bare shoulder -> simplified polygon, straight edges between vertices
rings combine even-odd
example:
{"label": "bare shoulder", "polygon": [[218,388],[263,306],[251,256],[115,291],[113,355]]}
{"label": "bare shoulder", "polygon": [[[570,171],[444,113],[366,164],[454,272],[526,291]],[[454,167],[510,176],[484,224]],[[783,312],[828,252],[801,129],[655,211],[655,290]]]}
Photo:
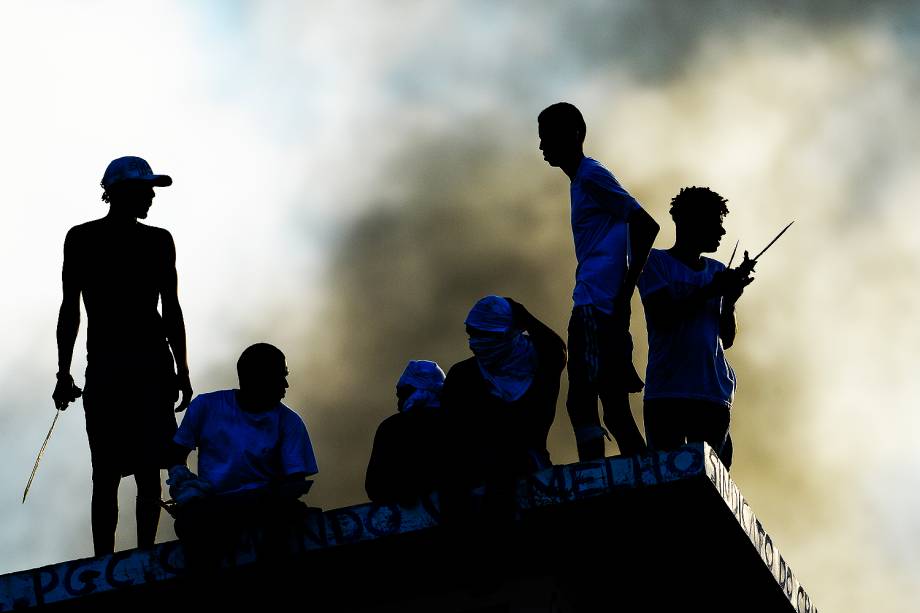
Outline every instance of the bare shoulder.
{"label": "bare shoulder", "polygon": [[156,253],[164,254],[164,257],[175,258],[175,244],[171,233],[166,229],[154,226],[138,223],[138,227],[142,230],[143,241]]}
{"label": "bare shoulder", "polygon": [[171,243],[173,242],[173,238],[170,232],[164,228],[138,223],[138,224],[151,239],[160,242],[166,242]]}
{"label": "bare shoulder", "polygon": [[104,219],[96,219],[71,227],[68,231],[66,236],[68,241],[83,240],[87,240],[99,234],[104,231]]}

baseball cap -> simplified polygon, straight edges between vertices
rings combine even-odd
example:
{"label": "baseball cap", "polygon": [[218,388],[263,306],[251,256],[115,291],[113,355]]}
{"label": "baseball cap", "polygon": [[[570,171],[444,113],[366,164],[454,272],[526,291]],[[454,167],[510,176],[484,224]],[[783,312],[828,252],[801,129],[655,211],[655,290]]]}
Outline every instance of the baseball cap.
{"label": "baseball cap", "polygon": [[144,159],[134,156],[126,156],[113,160],[107,167],[101,182],[101,186],[106,189],[119,182],[131,180],[148,182],[155,186],[164,187],[172,184],[172,179],[167,175],[160,175],[154,174],[150,166]]}

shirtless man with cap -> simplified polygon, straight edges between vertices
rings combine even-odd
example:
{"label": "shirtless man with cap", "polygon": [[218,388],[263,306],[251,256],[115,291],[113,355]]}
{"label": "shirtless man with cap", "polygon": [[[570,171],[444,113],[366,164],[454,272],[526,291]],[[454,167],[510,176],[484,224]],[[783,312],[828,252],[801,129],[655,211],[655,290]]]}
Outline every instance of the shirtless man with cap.
{"label": "shirtless man with cap", "polygon": [[166,467],[168,447],[177,427],[173,408],[181,393],[181,402],[175,412],[184,411],[192,397],[187,361],[185,325],[177,294],[176,254],[172,236],[166,230],[142,224],[155,196],[154,187],[167,187],[173,182],[169,176],[154,174],[146,160],[131,156],[114,159],[104,172],[102,200],[110,206],[107,216],[70,228],[64,243],[63,296],[57,326],[58,360],[57,382],[53,395],[56,409],[63,410],[81,394],[70,373],[73,351],[80,324],[80,295],[87,314],[87,366],[83,401],[92,462],[93,485],[91,518],[95,555],[113,552],[118,515],[117,494],[121,477],[133,474],[137,485],[136,517],[139,548],[153,546],[160,514],[160,469]]}

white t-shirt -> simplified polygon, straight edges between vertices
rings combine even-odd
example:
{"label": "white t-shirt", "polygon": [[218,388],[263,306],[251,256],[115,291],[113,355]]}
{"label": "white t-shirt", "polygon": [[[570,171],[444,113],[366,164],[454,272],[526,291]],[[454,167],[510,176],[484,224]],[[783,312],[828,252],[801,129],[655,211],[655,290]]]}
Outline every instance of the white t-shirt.
{"label": "white t-shirt", "polygon": [[632,213],[641,208],[638,202],[620,185],[611,172],[599,162],[589,157],[583,157],[571,185],[571,218],[577,262],[576,281],[573,296],[575,306],[592,305],[606,313],[612,314],[614,299],[623,281],[629,260],[629,238],[627,221]]}
{"label": "white t-shirt", "polygon": [[[722,341],[719,335],[719,324],[722,302],[720,296],[708,300],[692,312],[683,313],[672,326],[665,329],[646,312],[649,347],[649,354],[645,385],[645,399],[670,398],[690,398],[708,401],[731,407],[737,382],[735,374],[725,357]],[[675,298],[686,296],[711,282],[714,274],[725,269],[724,264],[704,256],[704,268],[698,272],[693,270],[663,250],[652,249],[638,282],[638,288],[643,299],[664,288]]]}
{"label": "white t-shirt", "polygon": [[260,487],[285,476],[301,472],[310,475],[318,472],[312,445],[305,424],[299,415],[282,403],[268,411],[260,413],[245,412],[238,406],[235,390],[223,390],[198,395],[191,403],[173,439],[178,444],[191,449],[198,448],[198,476],[214,487],[217,493],[227,493]]}

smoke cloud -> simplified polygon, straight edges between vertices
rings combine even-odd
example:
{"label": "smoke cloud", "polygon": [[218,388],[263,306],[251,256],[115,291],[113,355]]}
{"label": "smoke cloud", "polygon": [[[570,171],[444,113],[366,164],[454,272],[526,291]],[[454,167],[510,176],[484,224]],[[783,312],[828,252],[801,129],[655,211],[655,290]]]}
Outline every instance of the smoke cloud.
{"label": "smoke cloud", "polygon": [[[137,36],[103,37],[75,15],[55,36],[68,43],[66,71],[37,52],[5,54],[38,62],[0,68],[11,91],[41,91],[40,101],[11,100],[3,131],[27,154],[7,154],[6,168],[24,169],[19,157],[47,160],[47,147],[75,161],[67,186],[101,172],[82,143],[96,142],[102,163],[139,143],[177,179],[150,221],[175,231],[196,391],[234,385],[232,367],[242,346],[264,339],[285,349],[292,374],[289,399],[309,425],[321,469],[309,502],[328,507],[363,501],[363,477],[375,427],[395,409],[395,382],[409,358],[435,359],[446,369],[468,355],[462,321],[476,298],[493,293],[515,297],[562,334],[567,323],[574,272],[566,177],[545,165],[537,149],[536,114],[558,99],[577,103],[588,121],[586,152],[604,162],[662,225],[657,248],[674,241],[667,202],[684,185],[708,185],[729,199],[728,233],[716,257],[726,261],[735,241],[755,253],[793,218],[797,222],[760,262],[756,280],[739,303],[739,339],[728,355],[741,379],[731,427],[737,450],[732,474],[818,604],[825,609],[910,611],[920,595],[918,464],[911,434],[919,431],[916,405],[920,248],[916,232],[920,119],[915,111],[920,8],[903,2],[642,2],[446,2],[213,4],[195,10],[168,4],[152,31],[170,32],[162,41]],[[96,189],[52,191],[42,180],[19,181],[9,187],[10,214],[3,252],[10,263],[23,252],[54,254],[12,273],[20,302],[3,305],[8,327],[2,445],[11,452],[2,482],[18,491],[47,426],[34,413],[50,367],[59,244],[65,230],[99,211],[49,215],[42,200],[97,201]],[[11,570],[88,555],[89,458],[80,419],[62,419],[39,478],[56,490],[35,489],[28,513],[7,512],[2,544]],[[549,445],[554,462],[576,459],[563,387]],[[132,41],[151,87],[104,50]],[[98,25],[108,34],[134,21],[103,2]],[[638,298],[632,308],[637,365],[644,366],[644,322]],[[74,99],[74,117],[56,108],[42,76]],[[108,92],[104,71],[79,66],[74,58],[123,73],[122,89]],[[108,121],[71,133],[98,104],[108,111]],[[147,118],[147,131],[112,134],[109,124],[128,126],[136,113]],[[129,512],[122,515],[119,547],[134,543]],[[78,41],[110,41],[85,57]],[[173,51],[158,65],[157,44]],[[85,29],[67,39],[70,23]],[[24,23],[16,13],[0,23]],[[160,539],[172,537],[165,520]]]}
{"label": "smoke cloud", "polygon": [[[732,422],[737,454],[735,477],[822,607],[845,603],[870,608],[879,594],[917,572],[916,556],[899,544],[900,530],[918,531],[898,507],[919,508],[914,495],[894,494],[906,473],[891,468],[913,461],[908,431],[891,432],[891,423],[912,423],[911,352],[917,340],[917,326],[903,316],[920,303],[915,284],[918,245],[903,217],[916,218],[907,201],[918,193],[910,169],[917,160],[911,149],[919,125],[911,112],[916,73],[896,32],[853,4],[849,16],[867,19],[859,28],[845,15],[818,25],[809,13],[792,20],[786,10],[768,11],[766,26],[748,15],[720,31],[708,30],[705,10],[672,45],[688,53],[668,69],[615,55],[589,35],[579,57],[606,56],[558,91],[539,82],[518,90],[516,76],[496,86],[498,102],[477,111],[441,110],[442,120],[408,135],[361,200],[335,248],[329,268],[327,311],[320,324],[323,350],[303,357],[309,378],[322,383],[302,393],[302,406],[328,446],[319,452],[326,468],[316,498],[345,504],[363,499],[362,480],[375,425],[394,409],[393,385],[408,358],[436,359],[446,368],[468,355],[462,324],[467,308],[480,296],[495,293],[517,297],[561,333],[565,331],[574,272],[565,176],[544,166],[536,149],[535,116],[543,106],[562,98],[579,104],[589,121],[587,151],[606,162],[664,227],[656,246],[667,247],[674,241],[667,203],[682,185],[709,185],[729,198],[728,234],[719,256],[725,262],[736,237],[744,250],[759,251],[790,219],[798,222],[761,262],[757,279],[739,305],[741,335],[728,356],[742,379]],[[576,458],[562,392],[549,447],[555,462]],[[645,364],[642,310],[636,299],[633,326],[639,364]],[[857,572],[870,574],[874,589],[858,594],[842,588]],[[842,555],[863,556],[851,565],[831,564]],[[644,23],[655,15],[632,16]]]}

